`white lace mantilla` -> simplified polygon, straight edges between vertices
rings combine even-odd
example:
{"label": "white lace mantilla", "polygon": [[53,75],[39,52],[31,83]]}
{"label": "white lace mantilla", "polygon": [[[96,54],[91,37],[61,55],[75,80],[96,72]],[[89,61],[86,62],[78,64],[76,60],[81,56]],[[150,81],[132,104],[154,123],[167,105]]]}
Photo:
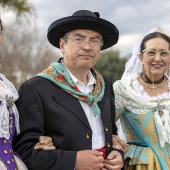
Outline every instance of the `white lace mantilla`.
{"label": "white lace mantilla", "polygon": [[[131,78],[130,76],[120,81],[116,81],[113,86],[115,93],[115,105],[116,109],[124,107],[128,109],[130,111],[137,114],[145,114],[151,111],[155,112],[154,113],[154,118],[160,141],[161,147],[165,147],[164,146],[166,142],[170,144],[170,97],[169,100],[164,100],[164,101],[160,103],[160,99],[159,101],[157,96],[157,102],[152,100],[149,101],[139,95],[140,94],[135,93],[130,85],[131,85]],[[160,111],[162,112],[161,117],[160,115]]]}
{"label": "white lace mantilla", "polygon": [[0,102],[1,100],[0,109],[0,138],[5,137],[7,139],[9,139],[10,135],[9,128],[10,128],[9,119],[9,109],[8,111],[7,106],[9,107],[10,106],[15,117],[15,122],[17,133],[19,133],[19,115],[16,107],[14,103],[18,98],[18,94],[17,91],[12,83],[2,74],[0,74]]}

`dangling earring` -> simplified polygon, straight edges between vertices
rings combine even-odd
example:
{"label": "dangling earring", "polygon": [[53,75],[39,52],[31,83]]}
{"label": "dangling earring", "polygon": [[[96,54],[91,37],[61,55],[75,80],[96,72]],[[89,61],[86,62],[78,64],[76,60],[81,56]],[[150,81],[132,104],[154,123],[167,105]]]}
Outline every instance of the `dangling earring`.
{"label": "dangling earring", "polygon": [[169,78],[170,74],[170,66],[167,71],[167,75]]}
{"label": "dangling earring", "polygon": [[0,52],[0,64],[2,61],[2,54]]}
{"label": "dangling earring", "polygon": [[146,71],[143,64],[142,65],[142,74],[145,75],[145,71]]}

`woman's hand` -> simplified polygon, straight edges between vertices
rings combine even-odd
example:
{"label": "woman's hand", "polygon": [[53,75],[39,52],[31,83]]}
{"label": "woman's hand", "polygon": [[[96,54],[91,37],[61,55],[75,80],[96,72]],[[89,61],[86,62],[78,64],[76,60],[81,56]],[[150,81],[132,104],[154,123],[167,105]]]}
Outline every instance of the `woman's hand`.
{"label": "woman's hand", "polygon": [[112,135],[113,144],[113,148],[118,149],[120,149],[124,151],[130,146],[124,142],[120,137],[116,135]]}
{"label": "woman's hand", "polygon": [[39,142],[35,145],[34,149],[38,149],[49,150],[55,150],[56,148],[57,147],[53,146],[52,138],[47,136],[40,136],[39,138]]}

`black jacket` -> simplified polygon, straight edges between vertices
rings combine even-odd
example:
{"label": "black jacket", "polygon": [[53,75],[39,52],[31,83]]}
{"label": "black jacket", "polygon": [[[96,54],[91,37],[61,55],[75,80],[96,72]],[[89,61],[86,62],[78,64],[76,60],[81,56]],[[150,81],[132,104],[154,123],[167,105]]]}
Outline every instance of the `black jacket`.
{"label": "black jacket", "polygon": [[[35,77],[22,84],[19,91],[19,98],[16,103],[19,112],[20,118],[20,123],[21,133],[15,138],[13,142],[14,150],[19,153],[29,170],[73,170],[75,166],[76,155],[77,151],[82,150],[92,149],[92,131],[90,127],[87,119],[83,109],[78,99],[75,98],[50,81],[44,78],[40,77]],[[105,94],[99,105],[104,128],[106,142],[107,156],[112,150],[112,133],[116,135],[117,129],[115,123],[115,114],[114,97],[113,88],[111,82],[105,79]],[[49,151],[41,150],[34,150],[33,148],[38,141],[41,135],[49,136],[53,138],[53,142],[57,149]]]}

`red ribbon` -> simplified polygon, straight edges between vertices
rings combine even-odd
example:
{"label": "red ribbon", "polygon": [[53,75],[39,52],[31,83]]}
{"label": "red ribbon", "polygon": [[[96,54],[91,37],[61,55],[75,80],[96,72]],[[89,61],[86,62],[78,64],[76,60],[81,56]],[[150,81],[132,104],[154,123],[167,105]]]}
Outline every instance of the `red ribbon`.
{"label": "red ribbon", "polygon": [[103,152],[103,155],[102,155],[105,160],[106,158],[106,147],[105,146],[99,149],[97,149],[98,151]]}
{"label": "red ribbon", "polygon": [[[106,158],[106,147],[105,146],[99,149],[97,149],[98,151],[103,152],[103,155],[102,155],[105,160]],[[100,170],[102,170],[101,168]]]}

